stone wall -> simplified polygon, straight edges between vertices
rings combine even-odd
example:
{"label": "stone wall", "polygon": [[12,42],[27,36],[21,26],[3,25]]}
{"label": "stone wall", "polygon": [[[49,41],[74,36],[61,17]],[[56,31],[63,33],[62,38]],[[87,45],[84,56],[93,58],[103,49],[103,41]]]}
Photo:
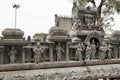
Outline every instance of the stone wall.
{"label": "stone wall", "polygon": [[58,26],[64,28],[62,29],[67,29],[65,30],[70,31],[72,27],[72,18],[68,17],[58,17]]}
{"label": "stone wall", "polygon": [[[81,65],[74,67],[62,67],[56,68],[40,69],[24,70],[19,70],[15,71],[17,70],[11,71],[5,71],[1,72],[0,70],[0,80],[94,80],[92,79],[96,80],[100,78],[104,78],[119,77],[120,75],[119,70],[120,72],[120,64],[112,64],[106,65],[107,64],[103,65],[92,65],[88,66],[84,65],[85,66],[79,66]],[[17,65],[13,64],[15,65],[9,65],[10,66],[14,67],[16,66],[20,67],[18,66],[24,65],[24,67],[29,68],[35,66],[33,67],[37,67],[36,68],[44,65],[44,66],[47,64],[25,64],[27,65],[23,64],[15,64]],[[5,67],[3,67],[8,65],[6,65],[4,65],[4,66],[0,66],[1,68],[8,69]],[[79,63],[78,61],[77,63]],[[53,65],[52,63],[51,65]],[[30,66],[27,66],[28,65]]]}

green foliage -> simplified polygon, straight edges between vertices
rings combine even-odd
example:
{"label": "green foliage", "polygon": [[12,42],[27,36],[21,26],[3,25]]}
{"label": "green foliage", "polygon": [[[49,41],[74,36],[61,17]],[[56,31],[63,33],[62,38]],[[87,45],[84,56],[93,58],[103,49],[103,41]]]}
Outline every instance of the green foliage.
{"label": "green foliage", "polygon": [[94,7],[96,7],[95,1],[93,0],[78,0],[79,5],[84,6],[88,4],[86,3],[90,3],[89,2],[93,4]]}
{"label": "green foliage", "polygon": [[89,0],[78,0],[79,4],[79,5],[84,6],[91,1]]}
{"label": "green foliage", "polygon": [[43,38],[43,39],[47,37],[48,34],[46,33],[37,33],[32,37],[35,38]]}

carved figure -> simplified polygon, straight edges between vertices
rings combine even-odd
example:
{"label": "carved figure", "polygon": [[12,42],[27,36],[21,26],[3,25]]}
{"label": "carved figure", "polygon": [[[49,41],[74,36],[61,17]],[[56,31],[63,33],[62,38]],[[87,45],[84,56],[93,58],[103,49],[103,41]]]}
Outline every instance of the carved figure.
{"label": "carved figure", "polygon": [[13,48],[15,47],[13,45],[12,47],[8,54],[9,55],[9,59],[11,64],[15,63],[17,51]]}
{"label": "carved figure", "polygon": [[103,43],[102,44],[100,47],[100,60],[104,60],[106,57],[107,48],[107,44]]}
{"label": "carved figure", "polygon": [[93,40],[91,45],[92,53],[91,59],[95,59],[96,50],[96,46],[94,40]]}
{"label": "carved figure", "polygon": [[42,60],[45,62],[47,52],[47,48],[43,47],[44,48],[41,48]]}
{"label": "carved figure", "polygon": [[42,61],[42,54],[41,53],[42,49],[40,47],[40,43],[37,42],[37,45],[33,50],[35,54],[35,63],[38,63]]}
{"label": "carved figure", "polygon": [[34,75],[35,80],[44,80],[44,76],[39,74],[38,75]]}
{"label": "carved figure", "polygon": [[71,29],[76,29],[74,30],[78,29],[78,28],[81,24],[81,20],[79,19],[75,19],[74,21],[73,28]]}
{"label": "carved figure", "polygon": [[25,51],[26,57],[26,61],[29,62],[31,61],[32,53],[30,48],[27,48]]}
{"label": "carved figure", "polygon": [[82,54],[83,48],[81,44],[78,44],[76,52],[76,57],[80,62],[82,59]]}
{"label": "carved figure", "polygon": [[86,48],[86,58],[84,59],[89,60],[91,59],[92,52],[92,49],[90,44],[89,42]]}
{"label": "carved figure", "polygon": [[62,54],[64,51],[60,45],[60,42],[57,47],[56,45],[56,47],[57,59],[57,61],[61,61],[61,58]]}
{"label": "carved figure", "polygon": [[94,20],[93,22],[90,16],[87,16],[85,20],[86,24],[90,30],[91,28],[91,26],[94,25]]}
{"label": "carved figure", "polygon": [[107,58],[110,59],[111,59],[112,49],[112,47],[109,43],[107,50]]}

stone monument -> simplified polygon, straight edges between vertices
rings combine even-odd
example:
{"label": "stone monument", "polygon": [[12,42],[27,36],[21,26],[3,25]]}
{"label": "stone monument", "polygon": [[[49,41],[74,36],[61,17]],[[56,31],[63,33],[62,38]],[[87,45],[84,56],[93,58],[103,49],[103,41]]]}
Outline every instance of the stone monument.
{"label": "stone monument", "polygon": [[105,41],[105,37],[104,39],[105,34],[104,30],[101,25],[100,25],[96,22],[97,16],[97,9],[94,8],[89,6],[81,6],[74,2],[73,4],[72,13],[72,17],[60,17],[56,15],[55,18],[55,26],[54,26],[50,29],[47,37],[46,40],[42,41],[38,40],[33,40],[29,35],[27,40],[23,37],[24,33],[22,30],[18,29],[14,29],[8,28],[4,30],[3,29],[2,35],[3,35],[0,39],[0,80],[120,80],[120,31],[114,31],[108,41]]}

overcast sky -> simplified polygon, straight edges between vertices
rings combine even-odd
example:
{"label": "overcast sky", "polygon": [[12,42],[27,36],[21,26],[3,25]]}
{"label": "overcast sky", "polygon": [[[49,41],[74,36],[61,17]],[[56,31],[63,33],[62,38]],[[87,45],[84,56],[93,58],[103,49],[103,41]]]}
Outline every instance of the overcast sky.
{"label": "overcast sky", "polygon": [[[19,8],[17,12],[18,12],[17,21],[17,28],[19,28],[24,31],[25,35],[26,36],[31,35],[32,37],[35,33],[39,33],[43,32],[48,33],[48,31],[53,25],[54,27],[54,15],[56,14],[61,15],[70,16],[71,14],[72,3],[71,0],[0,0],[0,32],[6,28],[14,28],[14,8],[13,10],[12,6],[14,3],[19,4],[20,4],[21,7]],[[118,29],[119,28],[120,30],[119,26],[120,20],[120,16],[118,15],[116,15],[115,18],[116,25],[115,25],[114,29]],[[1,36],[1,32],[0,34]]]}

